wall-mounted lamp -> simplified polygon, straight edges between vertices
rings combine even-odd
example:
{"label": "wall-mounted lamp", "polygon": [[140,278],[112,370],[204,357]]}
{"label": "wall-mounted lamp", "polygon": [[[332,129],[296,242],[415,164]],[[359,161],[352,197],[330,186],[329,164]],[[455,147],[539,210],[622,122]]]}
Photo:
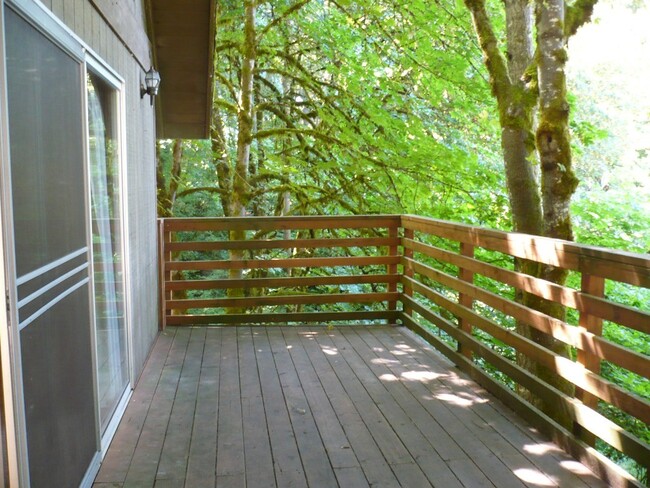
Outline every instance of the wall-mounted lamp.
{"label": "wall-mounted lamp", "polygon": [[160,75],[152,66],[149,71],[146,72],[144,81],[144,85],[141,83],[141,97],[142,99],[146,93],[150,96],[151,105],[153,106],[153,97],[157,95],[159,88],[161,80]]}

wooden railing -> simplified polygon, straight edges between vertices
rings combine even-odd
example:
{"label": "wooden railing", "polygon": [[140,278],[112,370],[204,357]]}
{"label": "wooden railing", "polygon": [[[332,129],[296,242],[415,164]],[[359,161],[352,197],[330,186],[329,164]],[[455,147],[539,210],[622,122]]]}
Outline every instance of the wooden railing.
{"label": "wooden railing", "polygon": [[[598,438],[646,468],[650,465],[650,445],[604,416],[603,407],[637,420],[642,430],[650,423],[650,401],[603,377],[600,364],[619,369],[647,384],[650,373],[650,303],[642,301],[650,296],[650,256],[596,248],[558,240],[491,230],[415,216],[396,216],[167,219],[160,221],[162,301],[162,325],[222,324],[319,323],[324,324],[398,322],[419,333],[469,375],[614,486],[642,486],[635,480],[588,445]],[[570,270],[578,287],[562,286],[513,270],[514,258]],[[522,305],[513,298],[522,291],[565,306],[574,320],[562,321]],[[574,396],[560,391],[517,364],[517,354],[541,364],[576,388]],[[574,358],[565,358],[519,333],[515,323],[524,324],[568,344],[574,352]],[[524,387],[537,398],[557,406],[573,421],[573,428],[562,427],[514,391]],[[603,333],[603,320],[622,326],[641,336],[635,342],[649,346],[637,351]],[[639,293],[640,302],[637,307],[607,299],[606,288],[626,286]],[[240,239],[230,240],[230,232],[240,232]]]}
{"label": "wooden railing", "polygon": [[[642,333],[646,339],[650,333],[650,314],[645,311],[605,299],[605,280],[650,289],[650,256],[601,249],[558,240],[497,231],[413,216],[402,216],[404,254],[402,282],[403,323],[424,336],[439,350],[486,388],[615,486],[638,486],[580,439],[586,432],[602,440],[647,468],[650,464],[650,446],[601,414],[597,404],[608,404],[646,424],[650,423],[650,402],[602,377],[599,366],[604,361],[638,375],[638,380],[647,382],[650,375],[650,346],[641,354],[602,336],[603,319]],[[513,258],[522,258],[544,265],[559,267],[579,273],[580,290],[558,285],[506,268],[503,263],[512,265]],[[561,427],[487,372],[491,368],[544,401],[559,406],[574,423],[573,432]],[[571,325],[512,301],[516,291],[529,293],[550,301],[560,303],[578,314],[577,325]],[[576,396],[567,395],[538,378],[501,353],[503,349],[528,357],[575,386]],[[517,321],[552,336],[574,348],[576,359],[572,360],[561,356],[518,333],[514,325]],[[504,347],[491,347],[491,341],[480,340],[486,335],[499,341]],[[476,363],[487,363],[490,368],[479,368]]]}
{"label": "wooden railing", "polygon": [[[398,231],[400,216],[355,216],[351,217],[317,217],[182,219],[166,219],[161,221],[163,292],[163,325],[219,323],[249,324],[354,321],[382,320],[396,323],[399,315],[397,309],[399,275],[396,270],[400,261]],[[244,240],[229,240],[229,233],[235,231],[249,232]],[[215,295],[209,298],[193,298],[197,291],[207,291]],[[243,253],[242,259],[232,260],[230,253],[233,249]],[[342,304],[356,304],[356,310],[350,310]],[[184,275],[184,279],[173,279]]]}

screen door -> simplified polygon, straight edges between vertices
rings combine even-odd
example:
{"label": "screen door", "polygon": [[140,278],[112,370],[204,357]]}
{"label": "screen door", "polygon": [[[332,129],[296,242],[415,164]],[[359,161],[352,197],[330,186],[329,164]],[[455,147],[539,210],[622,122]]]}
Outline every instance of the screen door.
{"label": "screen door", "polygon": [[7,6],[5,13],[6,57],[12,204],[15,268],[15,281],[18,309],[30,480],[33,487],[78,486],[97,450],[97,432],[95,416],[89,274],[89,251],[87,243],[87,210],[85,160],[85,137],[83,99],[86,90],[82,62],[67,52]]}

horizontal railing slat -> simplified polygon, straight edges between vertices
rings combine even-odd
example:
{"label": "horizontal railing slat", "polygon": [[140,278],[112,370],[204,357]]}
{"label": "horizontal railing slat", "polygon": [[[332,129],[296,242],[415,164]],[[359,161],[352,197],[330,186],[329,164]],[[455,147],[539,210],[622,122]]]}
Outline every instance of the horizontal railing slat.
{"label": "horizontal railing slat", "polygon": [[168,325],[174,325],[232,324],[234,325],[276,323],[284,324],[295,323],[313,323],[326,324],[335,321],[362,321],[385,320],[396,323],[402,312],[383,310],[381,311],[322,312],[292,312],[284,313],[280,312],[264,313],[226,314],[204,315],[199,314],[193,315],[173,315],[168,317]]}
{"label": "horizontal railing slat", "polygon": [[400,215],[358,215],[353,216],[297,216],[275,217],[232,217],[210,218],[172,218],[164,219],[164,232],[195,231],[246,230],[280,230],[303,229],[358,229],[365,228],[372,229],[394,227],[398,226],[400,221]]}
{"label": "horizontal railing slat", "polygon": [[469,258],[434,246],[409,239],[402,239],[402,243],[405,248],[424,254],[435,259],[455,265],[493,279],[548,300],[556,302],[583,312],[587,312],[591,315],[623,325],[645,333],[650,334],[650,313],[645,312],[604,299],[592,296],[582,292],[522,273],[505,269],[473,258]]}
{"label": "horizontal railing slat", "polygon": [[213,280],[180,280],[165,283],[165,289],[170,291],[213,289],[237,289],[268,288],[291,288],[317,286],[338,285],[379,284],[398,283],[400,279],[399,275],[373,274],[368,275],[322,276],[292,277],[232,279],[228,278]]}
{"label": "horizontal railing slat", "polygon": [[401,242],[398,238],[380,237],[369,238],[334,238],[312,239],[272,239],[250,240],[210,241],[172,242],[168,244],[167,249],[172,252],[185,251],[210,251],[240,249],[245,250],[280,249],[308,249],[341,247],[345,248],[366,247],[380,247],[397,245]]}
{"label": "horizontal railing slat", "polygon": [[293,295],[248,297],[211,298],[209,299],[190,299],[168,300],[166,304],[168,310],[185,310],[195,308],[239,308],[272,305],[322,304],[341,303],[372,303],[393,300],[397,300],[399,293],[381,292],[379,293],[354,293],[332,294]]}
{"label": "horizontal railing slat", "polygon": [[488,249],[554,266],[561,267],[639,286],[650,288],[650,255],[609,250],[562,240],[516,233],[512,233],[470,226],[463,224],[446,222],[428,218],[405,215],[400,219],[403,227],[459,242],[465,242]]}
{"label": "horizontal railing slat", "polygon": [[311,268],[322,267],[357,266],[363,266],[397,264],[401,261],[399,256],[364,256],[356,257],[333,257],[311,258],[261,259],[257,259],[222,261],[169,261],[165,263],[165,270],[169,271],[180,270],[216,270],[249,269],[290,268],[307,267]]}

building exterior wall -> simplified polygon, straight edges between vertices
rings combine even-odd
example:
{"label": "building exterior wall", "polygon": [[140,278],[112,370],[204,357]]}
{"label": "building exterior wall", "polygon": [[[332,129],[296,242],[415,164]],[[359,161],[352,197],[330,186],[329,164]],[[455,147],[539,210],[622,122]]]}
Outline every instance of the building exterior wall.
{"label": "building exterior wall", "polygon": [[[127,219],[127,246],[129,270],[129,313],[132,332],[133,364],[135,379],[139,377],[158,330],[158,286],[155,169],[155,115],[148,96],[140,98],[140,85],[151,62],[148,50],[143,46],[146,36],[144,7],[140,0],[122,0],[118,2],[95,0],[44,0],[44,5],[106,62],[125,80],[126,163]],[[108,25],[107,18],[115,22],[114,26]]]}

